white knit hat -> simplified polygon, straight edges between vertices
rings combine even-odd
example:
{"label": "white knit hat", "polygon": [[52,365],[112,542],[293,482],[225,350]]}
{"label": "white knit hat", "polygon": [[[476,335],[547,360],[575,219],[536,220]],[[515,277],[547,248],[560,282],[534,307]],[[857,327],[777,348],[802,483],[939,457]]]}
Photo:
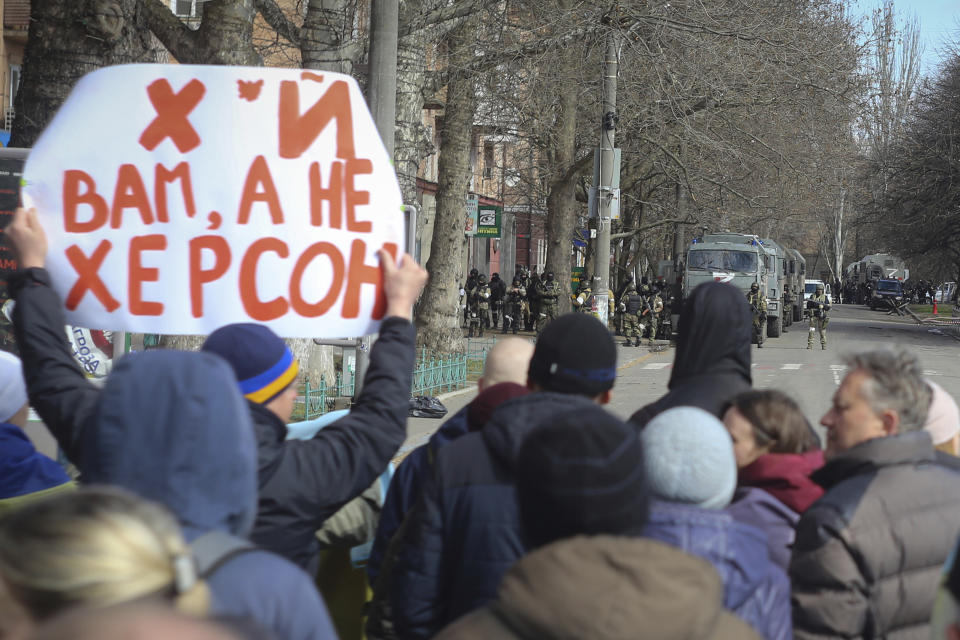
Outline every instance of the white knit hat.
{"label": "white knit hat", "polygon": [[19,358],[5,351],[0,351],[0,422],[5,422],[15,415],[28,401],[21,363]]}
{"label": "white knit hat", "polygon": [[926,381],[933,391],[927,418],[923,428],[930,434],[934,445],[942,444],[951,440],[960,430],[960,409],[949,393],[936,383],[928,379]]}
{"label": "white knit hat", "polygon": [[654,498],[664,501],[698,506],[704,508],[721,509],[728,505],[736,488],[737,470],[731,437],[722,423],[713,415],[701,409],[692,407],[678,407],[662,412],[648,423],[641,433],[644,460],[649,488]]}

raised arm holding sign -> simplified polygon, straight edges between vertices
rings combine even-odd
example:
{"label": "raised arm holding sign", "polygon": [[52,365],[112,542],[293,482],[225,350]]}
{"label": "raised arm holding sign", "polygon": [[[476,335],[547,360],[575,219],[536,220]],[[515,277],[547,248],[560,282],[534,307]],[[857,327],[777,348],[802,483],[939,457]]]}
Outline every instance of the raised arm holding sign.
{"label": "raised arm holding sign", "polygon": [[[203,349],[228,361],[250,409],[258,442],[259,509],[251,537],[259,545],[312,569],[317,549],[314,531],[338,508],[372,484],[404,441],[415,354],[411,309],[426,282],[427,273],[406,254],[396,263],[396,247],[402,244],[403,223],[396,180],[353,80],[338,75],[271,69],[139,66],[102,69],[84,78],[35,149],[25,171],[36,212],[20,209],[7,232],[17,247],[24,270],[10,284],[17,303],[13,314],[31,402],[72,461],[83,461],[84,431],[101,419],[101,395],[72,360],[63,335],[64,314],[82,326],[168,333],[212,333]],[[337,336],[367,333],[379,328],[362,391],[348,415],[306,441],[285,441],[287,419],[296,395],[297,364],[279,336]],[[104,119],[86,102],[104,94],[112,98],[100,107],[117,118],[116,135],[134,143],[89,154],[70,151],[85,144],[59,126],[66,112]],[[255,111],[259,127],[245,107],[274,93],[273,106]],[[235,137],[259,135],[253,149],[230,144]],[[125,119],[112,110],[115,101],[129,109]],[[217,114],[208,101],[237,110]],[[157,406],[180,400],[157,396]],[[144,177],[157,177],[148,190]]]}

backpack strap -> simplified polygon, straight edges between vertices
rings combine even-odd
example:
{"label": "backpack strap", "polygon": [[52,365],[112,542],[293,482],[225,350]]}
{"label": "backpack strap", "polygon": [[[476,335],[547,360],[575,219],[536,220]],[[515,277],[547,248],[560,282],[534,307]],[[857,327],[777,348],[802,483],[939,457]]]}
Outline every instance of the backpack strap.
{"label": "backpack strap", "polygon": [[256,546],[251,542],[221,531],[210,531],[199,537],[190,545],[196,563],[198,578],[207,579],[211,575],[227,561],[240,554],[257,550]]}

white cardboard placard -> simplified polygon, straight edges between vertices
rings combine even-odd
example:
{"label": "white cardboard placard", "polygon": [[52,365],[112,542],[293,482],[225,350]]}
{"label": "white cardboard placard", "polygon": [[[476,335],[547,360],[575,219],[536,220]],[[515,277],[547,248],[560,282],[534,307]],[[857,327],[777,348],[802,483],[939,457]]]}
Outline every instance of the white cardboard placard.
{"label": "white cardboard placard", "polygon": [[50,244],[46,265],[66,307],[69,324],[103,329],[172,334],[206,334],[229,322],[259,322],[286,337],[356,336],[376,332],[385,307],[377,250],[386,247],[396,258],[404,245],[402,201],[395,174],[356,81],[345,75],[286,69],[176,65],[124,65],[101,69],[82,78],[32,150],[24,170],[24,204],[36,207]]}

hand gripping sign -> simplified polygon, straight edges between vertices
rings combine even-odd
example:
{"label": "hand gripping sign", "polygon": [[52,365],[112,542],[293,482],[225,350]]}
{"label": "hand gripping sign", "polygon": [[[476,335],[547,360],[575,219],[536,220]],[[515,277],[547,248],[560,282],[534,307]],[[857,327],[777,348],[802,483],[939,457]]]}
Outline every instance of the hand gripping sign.
{"label": "hand gripping sign", "polygon": [[375,333],[385,307],[377,250],[384,248],[397,259],[404,233],[400,191],[391,164],[355,80],[345,75],[282,69],[173,65],[127,65],[101,69],[82,78],[33,149],[24,170],[24,202],[37,208],[51,245],[46,263],[73,325],[151,333],[204,334],[231,322],[261,322],[286,337],[331,337]]}

